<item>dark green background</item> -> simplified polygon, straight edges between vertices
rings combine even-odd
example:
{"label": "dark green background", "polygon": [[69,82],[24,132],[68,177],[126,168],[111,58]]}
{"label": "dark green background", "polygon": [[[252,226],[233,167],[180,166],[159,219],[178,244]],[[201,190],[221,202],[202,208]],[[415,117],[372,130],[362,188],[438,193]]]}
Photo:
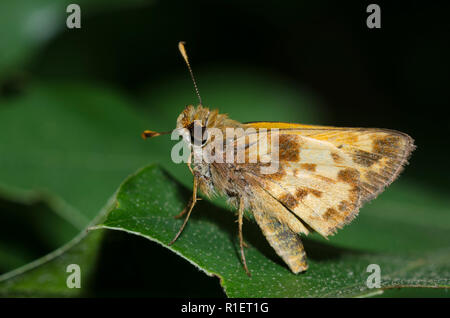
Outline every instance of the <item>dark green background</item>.
{"label": "dark green background", "polygon": [[[382,29],[370,31],[365,24],[367,2],[305,1],[213,1],[79,1],[82,12],[82,28],[70,30],[65,27],[67,1],[33,0],[2,1],[0,5],[0,114],[0,183],[2,187],[0,205],[0,275],[53,250],[74,236],[79,230],[54,215],[55,205],[47,204],[45,196],[25,200],[16,190],[44,189],[80,211],[83,216],[73,222],[81,227],[97,213],[125,177],[147,162],[160,162],[185,184],[189,186],[190,178],[187,167],[170,164],[168,138],[145,143],[138,139],[142,129],[165,130],[174,128],[176,117],[186,104],[196,103],[192,83],[177,49],[178,40],[185,41],[205,105],[220,109],[239,121],[278,120],[325,125],[391,128],[411,134],[418,146],[401,180],[405,184],[417,185],[436,195],[448,196],[450,175],[446,167],[449,153],[447,109],[449,105],[450,63],[448,8],[443,2],[378,2],[382,11]],[[112,243],[103,251],[92,295],[210,296],[223,294],[215,278],[209,278],[170,252],[143,239],[115,232],[107,237]],[[439,296],[435,291],[387,291],[384,296]],[[68,172],[52,168],[54,161],[70,167],[73,161],[83,161],[87,168],[80,165]],[[82,154],[97,151],[103,154],[99,162]],[[28,151],[31,146],[43,151],[42,157]],[[40,161],[46,159],[46,169],[40,169]],[[106,168],[88,170],[94,165],[102,167]]]}

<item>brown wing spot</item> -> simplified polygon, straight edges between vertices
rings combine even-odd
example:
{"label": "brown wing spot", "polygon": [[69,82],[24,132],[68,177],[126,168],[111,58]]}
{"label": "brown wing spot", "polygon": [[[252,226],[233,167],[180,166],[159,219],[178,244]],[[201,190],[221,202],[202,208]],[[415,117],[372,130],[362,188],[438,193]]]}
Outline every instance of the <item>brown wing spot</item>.
{"label": "brown wing spot", "polygon": [[350,168],[349,168],[339,171],[338,175],[338,179],[341,181],[351,184],[355,184],[359,182],[359,173],[356,169]]}
{"label": "brown wing spot", "polygon": [[323,217],[325,220],[329,220],[334,218],[334,217],[339,214],[338,213],[334,208],[328,208],[326,212],[324,213]]}
{"label": "brown wing spot", "polygon": [[317,174],[316,176],[315,174],[315,177],[322,180],[326,182],[332,183],[336,183],[336,181],[335,180],[328,177]]}
{"label": "brown wing spot", "polygon": [[371,166],[380,160],[382,157],[381,155],[374,153],[368,152],[361,150],[357,150],[353,153],[352,158],[355,163],[356,163],[366,167],[370,167]]}
{"label": "brown wing spot", "polygon": [[297,136],[289,135],[281,135],[279,139],[279,160],[284,161],[299,161],[300,159],[299,150],[300,146],[300,142],[298,140]]}
{"label": "brown wing spot", "polygon": [[340,164],[338,163],[342,163],[342,158],[336,153],[332,152],[331,155],[335,163]]}
{"label": "brown wing spot", "polygon": [[298,175],[298,169],[294,169],[293,172],[294,176],[297,177]]}
{"label": "brown wing spot", "polygon": [[286,207],[290,209],[294,209],[297,205],[298,201],[298,199],[289,193],[285,193],[287,194],[283,194],[279,199]]}
{"label": "brown wing spot", "polygon": [[400,137],[398,136],[387,136],[383,137],[377,138],[373,140],[373,152],[377,153],[381,155],[391,157],[395,157],[399,150]]}
{"label": "brown wing spot", "polygon": [[311,193],[313,195],[317,197],[321,197],[323,193],[323,192],[318,190],[307,188],[298,188],[296,191],[295,196],[297,199],[301,201],[304,197]]}
{"label": "brown wing spot", "polygon": [[347,211],[347,210],[349,206],[349,202],[345,200],[344,200],[340,202],[338,206],[338,209],[341,211]]}
{"label": "brown wing spot", "polygon": [[297,199],[302,200],[308,193],[308,191],[303,188],[298,188],[295,194],[296,198],[299,198]]}
{"label": "brown wing spot", "polygon": [[301,168],[305,170],[315,172],[316,170],[317,165],[315,164],[307,163],[303,163],[302,165],[301,163]]}

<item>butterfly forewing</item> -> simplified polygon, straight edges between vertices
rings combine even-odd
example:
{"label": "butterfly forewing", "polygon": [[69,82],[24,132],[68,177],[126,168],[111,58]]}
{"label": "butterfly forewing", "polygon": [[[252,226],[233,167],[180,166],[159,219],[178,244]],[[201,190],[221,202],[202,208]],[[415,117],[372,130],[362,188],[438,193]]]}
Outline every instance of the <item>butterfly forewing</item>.
{"label": "butterfly forewing", "polygon": [[[267,175],[258,174],[254,169],[249,169],[248,174],[252,176],[260,186],[309,227],[324,236],[328,236],[352,220],[357,214],[361,204],[373,198],[396,178],[414,147],[412,139],[407,135],[395,131],[379,129],[340,128],[317,126],[308,126],[282,123],[268,123],[267,128],[279,128],[279,152],[276,156],[268,146],[266,155],[272,155],[274,160],[278,160],[279,170],[275,173]],[[258,128],[265,128],[263,122],[253,124]],[[258,147],[249,147],[248,152],[257,151]]]}

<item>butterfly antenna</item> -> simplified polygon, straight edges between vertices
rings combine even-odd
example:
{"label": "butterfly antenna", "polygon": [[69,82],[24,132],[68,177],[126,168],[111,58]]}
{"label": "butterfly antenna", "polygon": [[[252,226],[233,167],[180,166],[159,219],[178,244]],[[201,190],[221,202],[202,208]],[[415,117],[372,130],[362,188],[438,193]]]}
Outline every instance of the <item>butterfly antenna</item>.
{"label": "butterfly antenna", "polygon": [[198,97],[200,105],[202,105],[202,101],[198,88],[192,69],[190,65],[186,51],[184,46],[185,42],[181,41],[180,41],[178,45],[179,50],[184,59],[186,63],[192,79],[196,93]]}
{"label": "butterfly antenna", "polygon": [[161,132],[157,132],[149,130],[144,130],[146,131],[142,132],[141,137],[144,139],[160,136],[161,135],[169,134],[173,131]]}

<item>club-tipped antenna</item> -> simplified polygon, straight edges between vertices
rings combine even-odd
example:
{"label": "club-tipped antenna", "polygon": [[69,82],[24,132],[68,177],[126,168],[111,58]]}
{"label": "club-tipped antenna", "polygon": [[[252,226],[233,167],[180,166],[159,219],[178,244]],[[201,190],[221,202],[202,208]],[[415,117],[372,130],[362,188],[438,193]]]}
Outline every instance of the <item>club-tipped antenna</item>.
{"label": "club-tipped antenna", "polygon": [[180,41],[178,45],[179,50],[184,59],[186,63],[192,79],[196,93],[198,97],[200,105],[202,105],[202,101],[198,88],[192,69],[190,65],[188,57],[184,46],[185,42],[181,41]]}
{"label": "club-tipped antenna", "polygon": [[150,138],[162,135],[169,134],[173,131],[161,132],[157,132],[149,130],[144,130],[146,131],[142,132],[141,137],[144,139]]}

